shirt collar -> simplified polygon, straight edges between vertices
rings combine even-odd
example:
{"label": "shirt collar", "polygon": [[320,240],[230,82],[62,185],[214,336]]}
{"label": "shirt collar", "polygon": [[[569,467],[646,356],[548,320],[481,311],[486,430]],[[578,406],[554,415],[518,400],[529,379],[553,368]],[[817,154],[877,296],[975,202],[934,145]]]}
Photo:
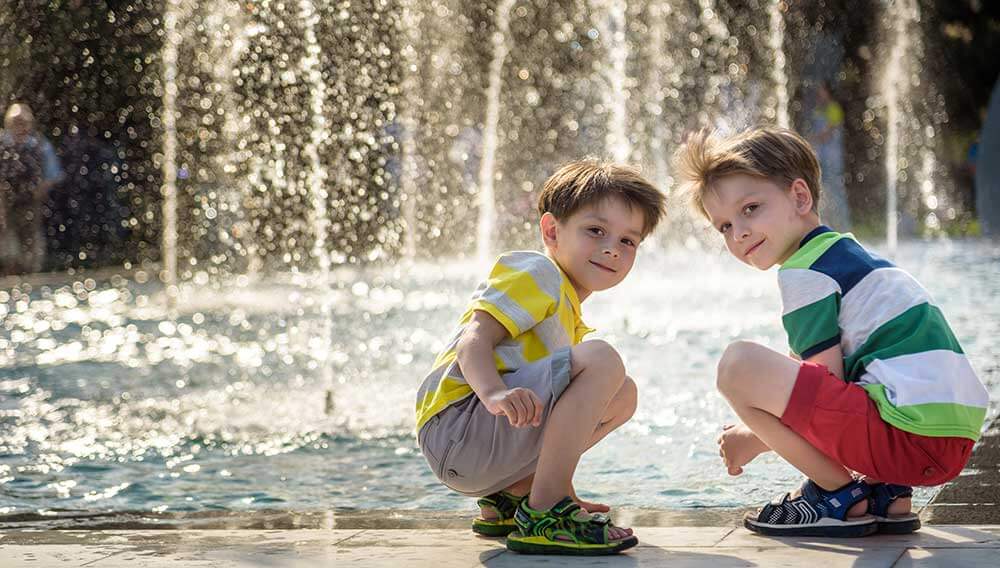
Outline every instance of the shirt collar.
{"label": "shirt collar", "polygon": [[804,246],[811,240],[816,237],[824,233],[833,232],[833,230],[829,227],[824,225],[820,225],[805,235],[798,245],[800,249]]}

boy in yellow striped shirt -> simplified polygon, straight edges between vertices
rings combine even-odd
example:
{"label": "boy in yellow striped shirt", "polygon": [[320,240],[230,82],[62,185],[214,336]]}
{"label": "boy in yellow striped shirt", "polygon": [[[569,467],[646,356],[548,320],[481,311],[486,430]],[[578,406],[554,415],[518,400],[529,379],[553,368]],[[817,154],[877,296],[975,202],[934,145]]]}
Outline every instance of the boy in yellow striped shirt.
{"label": "boy in yellow striped shirt", "polygon": [[448,488],[479,499],[482,516],[473,523],[473,531],[491,536],[508,536],[508,548],[521,552],[563,554],[611,554],[638,544],[631,530],[614,526],[606,515],[607,505],[583,502],[576,495],[571,480],[581,454],[629,419],[636,408],[636,387],[616,350],[601,340],[582,341],[591,330],[582,321],[580,304],[594,291],[609,289],[622,281],[632,267],[639,244],[654,229],[664,212],[664,196],[631,166],[582,159],[563,166],[545,182],[538,205],[545,254],[525,250],[501,254],[486,280],[478,286],[452,337],[417,392],[416,419],[419,446],[435,474]]}

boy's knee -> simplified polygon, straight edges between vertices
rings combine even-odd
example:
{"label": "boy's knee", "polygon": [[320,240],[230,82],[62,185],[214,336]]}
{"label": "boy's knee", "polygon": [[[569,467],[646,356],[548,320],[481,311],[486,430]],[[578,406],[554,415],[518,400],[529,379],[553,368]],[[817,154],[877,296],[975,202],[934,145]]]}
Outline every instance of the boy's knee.
{"label": "boy's knee", "polygon": [[625,366],[619,353],[609,344],[602,340],[589,340],[581,343],[571,348],[571,372],[574,379],[585,371],[589,371],[593,374],[595,379],[606,381],[615,389],[619,389],[625,380]]}
{"label": "boy's knee", "polygon": [[739,340],[730,344],[725,350],[718,364],[717,373],[717,389],[724,395],[731,395],[736,389],[740,383],[740,370],[745,369],[761,346],[749,341]]}
{"label": "boy's knee", "polygon": [[634,381],[630,377],[626,376],[624,381],[619,391],[622,401],[623,415],[626,420],[632,417],[637,409],[638,395],[637,387]]}

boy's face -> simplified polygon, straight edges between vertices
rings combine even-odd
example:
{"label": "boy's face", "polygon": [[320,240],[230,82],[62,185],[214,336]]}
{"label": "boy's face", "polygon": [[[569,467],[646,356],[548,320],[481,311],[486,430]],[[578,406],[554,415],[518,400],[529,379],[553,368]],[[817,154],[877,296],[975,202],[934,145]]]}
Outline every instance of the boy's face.
{"label": "boy's face", "polygon": [[715,182],[712,188],[704,194],[703,204],[712,224],[723,236],[728,250],[739,260],[762,271],[784,262],[796,251],[802,238],[819,224],[818,215],[812,210],[813,202],[807,185],[800,179],[795,180],[789,188],[785,189],[771,181],[740,174],[725,177]]}
{"label": "boy's face", "polygon": [[543,237],[550,256],[555,260],[567,275],[582,302],[591,292],[608,289],[620,283],[632,268],[644,225],[644,215],[637,207],[631,207],[621,199],[612,197],[593,205],[584,207],[560,221],[549,213],[544,214],[541,221]]}

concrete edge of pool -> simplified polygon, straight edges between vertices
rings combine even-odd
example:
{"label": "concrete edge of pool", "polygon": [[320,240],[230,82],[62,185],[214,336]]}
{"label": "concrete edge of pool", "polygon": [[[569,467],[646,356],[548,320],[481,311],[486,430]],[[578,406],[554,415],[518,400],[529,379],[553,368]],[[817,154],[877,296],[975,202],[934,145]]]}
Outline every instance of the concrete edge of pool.
{"label": "concrete edge of pool", "polygon": [[0,563],[7,568],[81,566],[95,567],[142,566],[218,567],[363,565],[372,566],[499,567],[529,565],[564,566],[820,566],[888,567],[895,566],[995,566],[1000,549],[1000,525],[928,525],[915,534],[902,536],[881,535],[857,539],[783,539],[762,537],[736,527],[638,527],[639,546],[618,556],[589,558],[523,556],[506,550],[503,539],[476,538],[466,529],[334,529],[330,530],[36,531],[7,531],[0,535]]}
{"label": "concrete edge of pool", "polygon": [[[228,520],[243,519],[238,529],[184,522],[184,530],[155,530],[148,528],[105,530],[93,525],[88,530],[52,530],[36,523],[3,523],[0,535],[0,563],[4,568],[82,566],[104,567],[165,566],[211,566],[215,567],[364,565],[371,566],[499,567],[543,564],[547,566],[811,566],[816,567],[995,566],[1000,548],[1000,423],[996,420],[980,442],[964,474],[943,488],[921,512],[925,527],[913,535],[877,535],[861,539],[771,538],[756,535],[738,526],[744,509],[713,509],[658,511],[624,509],[616,513],[623,524],[635,525],[641,545],[616,557],[524,557],[506,550],[503,540],[476,537],[468,530],[468,512],[419,513],[406,511],[341,514],[327,513],[304,514],[270,513],[231,515]],[[296,528],[287,522],[293,518],[310,519],[312,529]]]}

